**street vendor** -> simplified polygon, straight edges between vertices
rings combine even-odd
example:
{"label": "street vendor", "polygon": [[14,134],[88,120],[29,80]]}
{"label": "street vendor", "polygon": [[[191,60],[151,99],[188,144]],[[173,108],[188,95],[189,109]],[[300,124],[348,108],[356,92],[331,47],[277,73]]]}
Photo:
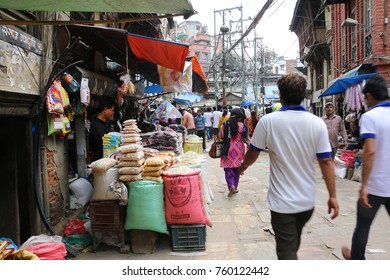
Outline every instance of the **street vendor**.
{"label": "street vendor", "polygon": [[115,109],[115,103],[113,99],[107,98],[102,98],[99,102],[97,109],[97,116],[91,121],[89,135],[89,150],[91,154],[91,162],[95,161],[103,157],[103,136],[108,133],[112,131],[111,125],[110,127],[109,122],[113,117],[115,112],[114,107]]}

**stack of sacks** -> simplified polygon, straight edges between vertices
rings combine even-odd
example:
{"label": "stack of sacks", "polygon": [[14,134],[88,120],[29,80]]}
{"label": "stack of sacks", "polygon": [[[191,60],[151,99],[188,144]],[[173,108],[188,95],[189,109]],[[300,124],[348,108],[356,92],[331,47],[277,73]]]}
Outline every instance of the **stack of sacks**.
{"label": "stack of sacks", "polygon": [[164,166],[164,162],[163,158],[156,156],[155,157],[151,157],[145,160],[144,170],[143,170],[142,174],[142,178],[143,180],[147,180],[159,182],[161,183],[162,181],[162,175]]}
{"label": "stack of sacks", "polygon": [[173,165],[174,165],[175,161],[175,154],[173,152],[165,151],[159,151],[157,155],[155,156],[163,158],[164,164],[163,170],[165,171],[166,170]]}
{"label": "stack of sacks", "polygon": [[119,170],[119,180],[125,182],[130,182],[139,180],[143,180],[141,174],[143,169],[144,159],[143,147],[141,144],[141,138],[139,134],[140,130],[137,126],[135,119],[130,119],[125,121],[124,122],[124,127],[122,133],[121,146],[116,150],[120,153]]}
{"label": "stack of sacks", "polygon": [[142,179],[141,174],[143,170],[143,164],[145,160],[144,158],[144,154],[142,150],[144,146],[137,144],[126,144],[128,145],[123,145],[116,150],[120,153],[119,172],[118,170],[119,176],[119,180],[125,182],[137,181]]}
{"label": "stack of sacks", "polygon": [[130,119],[123,122],[124,126],[122,133],[122,140],[121,138],[122,145],[131,144],[140,144],[142,143],[142,139],[139,134],[142,131],[138,128],[137,123],[138,122],[134,119]]}
{"label": "stack of sacks", "polygon": [[145,159],[156,156],[159,152],[158,150],[151,148],[143,148],[143,151],[145,155]]}
{"label": "stack of sacks", "polygon": [[103,157],[105,158],[109,157],[112,153],[116,151],[116,150],[120,145],[120,140],[121,134],[117,132],[111,132],[109,133],[104,135],[102,139],[103,141]]}

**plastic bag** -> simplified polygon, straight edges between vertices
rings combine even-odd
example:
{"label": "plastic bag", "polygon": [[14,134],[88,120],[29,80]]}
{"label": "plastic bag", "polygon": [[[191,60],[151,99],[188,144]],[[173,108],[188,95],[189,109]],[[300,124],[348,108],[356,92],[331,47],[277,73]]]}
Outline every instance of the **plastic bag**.
{"label": "plastic bag", "polygon": [[43,234],[36,236],[32,236],[20,246],[19,250],[24,250],[30,247],[38,244],[50,242],[53,243],[62,243],[62,237],[57,235],[53,236],[49,236],[44,234]]}
{"label": "plastic bag", "polygon": [[134,95],[136,88],[132,82],[131,83],[131,78],[129,73],[128,73],[121,75],[120,79],[122,82],[121,86],[117,89],[124,95]]}
{"label": "plastic bag", "polygon": [[45,242],[47,243],[43,243],[36,245],[32,246],[27,249],[26,250],[36,255],[39,259],[44,260],[64,260],[67,254],[66,248],[64,243],[57,243]]}
{"label": "plastic bag", "polygon": [[63,103],[62,96],[61,87],[62,89],[61,83],[57,80],[53,82],[53,83],[48,90],[46,94],[47,95],[46,102],[47,108],[49,113],[52,113],[60,115],[64,113]]}
{"label": "plastic bag", "polygon": [[75,218],[67,225],[64,231],[66,237],[67,236],[82,234],[88,234],[87,230],[84,227],[85,221],[78,219],[80,218]]}
{"label": "plastic bag", "polygon": [[81,103],[87,106],[90,104],[90,93],[89,84],[88,86],[89,80],[86,78],[82,78],[81,82],[80,91],[80,99]]}

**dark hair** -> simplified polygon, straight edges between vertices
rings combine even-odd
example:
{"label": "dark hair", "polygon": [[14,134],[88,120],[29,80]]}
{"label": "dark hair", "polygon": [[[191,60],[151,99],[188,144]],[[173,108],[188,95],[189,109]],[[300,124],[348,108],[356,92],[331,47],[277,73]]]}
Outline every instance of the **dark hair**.
{"label": "dark hair", "polygon": [[231,137],[234,137],[238,132],[238,122],[243,122],[245,116],[242,111],[241,109],[233,109],[231,112],[230,118],[229,121],[230,121]]}
{"label": "dark hair", "polygon": [[307,83],[306,79],[302,76],[298,74],[294,73],[289,73],[291,74],[284,75],[277,81],[277,85],[279,90],[281,99],[285,105],[299,105],[305,97],[306,93],[306,89]]}
{"label": "dark hair", "polygon": [[224,108],[222,115],[224,118],[228,113],[229,112],[225,109]]}
{"label": "dark hair", "polygon": [[378,75],[374,75],[367,79],[366,83],[363,88],[362,91],[363,94],[367,94],[369,92],[376,100],[381,101],[387,100],[389,97],[389,95],[386,82],[384,78],[382,76]]}
{"label": "dark hair", "polygon": [[222,107],[223,106],[219,105],[217,107],[218,111],[221,111]]}
{"label": "dark hair", "polygon": [[258,122],[258,120],[257,116],[256,111],[252,110],[251,113],[251,119],[252,127],[255,128]]}
{"label": "dark hair", "polygon": [[104,111],[104,109],[109,108],[115,107],[115,103],[114,99],[106,97],[102,97],[98,102],[98,104],[96,108],[96,113],[98,114]]}

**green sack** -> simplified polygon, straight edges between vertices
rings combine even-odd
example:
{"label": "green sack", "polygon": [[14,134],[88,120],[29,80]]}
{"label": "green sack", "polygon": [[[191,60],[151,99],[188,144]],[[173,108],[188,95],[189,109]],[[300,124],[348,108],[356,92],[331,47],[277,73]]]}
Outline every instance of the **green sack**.
{"label": "green sack", "polygon": [[126,230],[136,229],[143,230],[149,230],[165,234],[168,234],[167,224],[165,218],[163,184],[158,182],[145,180],[135,181],[128,184],[129,194],[125,227]]}

